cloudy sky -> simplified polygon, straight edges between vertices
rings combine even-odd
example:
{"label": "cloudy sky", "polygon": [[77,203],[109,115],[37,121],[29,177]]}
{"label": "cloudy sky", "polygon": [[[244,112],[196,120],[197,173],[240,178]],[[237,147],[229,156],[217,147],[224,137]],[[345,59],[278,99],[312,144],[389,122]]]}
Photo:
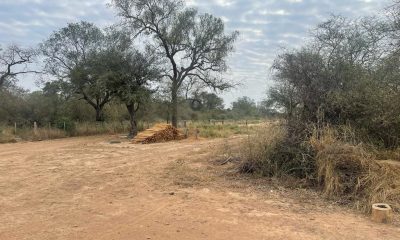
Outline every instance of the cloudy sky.
{"label": "cloudy sky", "polygon": [[[229,60],[231,69],[227,77],[231,78],[240,83],[241,87],[223,95],[226,101],[230,102],[240,96],[248,96],[258,101],[264,98],[266,90],[271,84],[269,73],[269,69],[274,58],[284,48],[294,48],[300,46],[307,38],[310,29],[320,22],[328,18],[331,13],[339,14],[354,18],[372,14],[382,13],[383,9],[390,4],[392,0],[186,0],[188,5],[198,7],[201,12],[208,12],[220,17],[226,22],[228,31],[239,30],[241,34],[234,53]],[[64,26],[68,23],[83,20],[90,21],[102,26],[116,22],[115,12],[106,6],[109,0],[0,0],[0,44],[14,43],[33,46],[45,39],[54,31]],[[22,82],[25,88],[36,89],[33,79]]]}

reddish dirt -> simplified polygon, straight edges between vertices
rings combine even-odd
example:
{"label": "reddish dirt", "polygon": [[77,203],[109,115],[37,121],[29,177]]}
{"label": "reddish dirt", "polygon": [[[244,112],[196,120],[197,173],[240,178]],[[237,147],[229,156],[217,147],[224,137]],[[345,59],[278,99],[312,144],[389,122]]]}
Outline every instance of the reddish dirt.
{"label": "reddish dirt", "polygon": [[258,182],[229,172],[230,166],[219,166],[210,161],[209,150],[221,144],[226,140],[185,141],[150,145],[133,145],[126,142],[119,144],[109,144],[110,137],[90,137],[31,143],[4,144],[0,146],[0,239],[106,239],[286,239],[363,239],[380,239],[389,240],[400,239],[400,228],[394,225],[374,224],[365,216],[325,202],[315,193],[299,190],[290,190],[277,187],[265,181]]}

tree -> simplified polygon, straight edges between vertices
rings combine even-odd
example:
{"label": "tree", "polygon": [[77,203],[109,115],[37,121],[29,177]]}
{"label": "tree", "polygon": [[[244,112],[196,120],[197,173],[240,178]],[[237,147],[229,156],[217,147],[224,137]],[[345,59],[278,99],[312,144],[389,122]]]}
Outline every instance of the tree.
{"label": "tree", "polygon": [[232,111],[236,116],[240,118],[245,117],[251,117],[256,115],[257,113],[257,108],[256,104],[254,100],[249,98],[249,97],[244,96],[239,98],[234,102],[232,104]]}
{"label": "tree", "polygon": [[[286,119],[292,119],[296,109],[300,103],[299,96],[296,92],[296,88],[288,82],[279,83],[272,87],[268,91],[268,96],[267,100],[263,101],[263,106],[267,109],[283,110],[285,114]],[[270,110],[266,111],[267,112]]]}
{"label": "tree", "polygon": [[193,110],[204,110],[208,111],[219,110],[223,110],[224,108],[224,103],[223,99],[219,97],[214,93],[204,92],[204,91],[199,93],[195,92],[192,97],[193,98],[187,99],[187,100]]}
{"label": "tree", "polygon": [[272,68],[274,72],[274,79],[278,84],[270,90],[270,100],[274,101],[279,107],[284,107],[288,116],[292,116],[296,108],[302,108],[298,111],[300,119],[304,120],[317,121],[318,117],[317,114],[320,108],[326,106],[327,102],[327,97],[331,90],[336,87],[336,82],[332,81],[329,72],[326,67],[323,57],[317,52],[312,49],[304,48],[298,51],[285,53],[278,56],[274,63]]}
{"label": "tree", "polygon": [[[99,76],[104,76],[103,72],[109,70],[109,66],[104,66],[104,62],[111,63],[107,60],[109,55],[115,52],[125,52],[131,45],[131,41],[129,36],[119,31],[110,29],[102,30],[90,23],[86,22],[72,23],[56,32],[40,46],[45,57],[45,70],[49,73],[57,78],[57,80],[66,82],[71,86],[63,89],[71,89],[73,93],[77,94],[91,106],[96,110],[96,121],[103,121],[103,109],[105,105],[111,101],[112,97],[111,91],[106,88],[105,78]],[[100,63],[101,69],[99,67]]]}
{"label": "tree", "polygon": [[114,62],[116,68],[114,72],[109,72],[108,88],[126,105],[130,118],[131,129],[128,137],[132,138],[137,135],[137,129],[136,114],[139,109],[145,100],[149,100],[149,97],[152,92],[150,89],[150,83],[157,81],[160,77],[160,71],[156,64],[157,57],[148,50],[144,53],[134,50],[122,56],[118,54],[108,60]]}
{"label": "tree", "polygon": [[14,80],[16,80],[17,76],[22,74],[33,73],[40,73],[36,71],[30,70],[27,65],[32,63],[36,60],[37,52],[33,49],[24,49],[16,45],[11,45],[2,50],[0,45],[0,89],[2,89],[5,85],[9,84]]}
{"label": "tree", "polygon": [[152,41],[160,56],[164,59],[167,66],[164,77],[169,80],[172,108],[172,124],[177,127],[178,109],[178,95],[179,91],[186,81],[191,78],[195,78],[212,88],[223,90],[232,87],[232,83],[223,79],[220,74],[227,70],[226,58],[233,50],[233,45],[237,38],[238,32],[227,35],[225,33],[223,21],[209,14],[199,15],[196,9],[190,8],[186,8],[183,1],[179,0],[113,0],[113,6],[117,9],[118,13],[123,19],[124,23],[133,28],[136,32],[135,36],[144,35],[152,37]]}

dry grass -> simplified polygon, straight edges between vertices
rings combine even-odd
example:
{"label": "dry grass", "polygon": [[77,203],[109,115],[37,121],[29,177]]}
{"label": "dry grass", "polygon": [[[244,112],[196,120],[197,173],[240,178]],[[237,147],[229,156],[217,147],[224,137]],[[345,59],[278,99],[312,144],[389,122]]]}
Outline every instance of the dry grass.
{"label": "dry grass", "polygon": [[350,204],[365,212],[369,212],[373,203],[385,202],[391,205],[396,211],[400,211],[400,167],[395,165],[378,161],[373,151],[369,150],[367,146],[360,144],[356,145],[343,141],[340,133],[336,130],[328,127],[314,132],[310,140],[311,144],[317,153],[315,157],[319,183],[323,190],[323,193],[328,197],[346,204]]}
{"label": "dry grass", "polygon": [[263,128],[255,134],[247,138],[243,141],[238,153],[241,160],[242,160],[242,164],[240,167],[240,171],[246,173],[254,173],[267,176],[273,176],[280,175],[281,170],[278,166],[279,164],[270,158],[277,147],[283,140],[286,134],[284,129],[277,125],[275,126],[269,126]]}
{"label": "dry grass", "polygon": [[190,136],[194,136],[197,129],[199,132],[199,137],[206,138],[226,138],[234,135],[249,134],[253,134],[265,123],[261,121],[257,121],[247,122],[247,124],[243,121],[225,121],[224,123],[220,122],[216,123],[196,122],[190,122],[187,126],[188,132]]}
{"label": "dry grass", "polygon": [[238,156],[241,162],[239,168],[240,172],[251,173],[257,176],[275,177],[281,179],[283,186],[288,179],[296,178],[299,180],[294,187],[318,187],[326,197],[339,203],[351,206],[363,212],[369,212],[373,203],[384,202],[390,204],[395,211],[400,212],[400,161],[382,161],[382,156],[391,157],[395,156],[400,150],[395,150],[388,152],[375,149],[370,146],[357,142],[355,135],[349,127],[341,127],[335,128],[327,127],[313,130],[308,138],[303,142],[292,142],[287,134],[284,125],[270,125],[257,133],[246,138],[235,152],[233,156]]}
{"label": "dry grass", "polygon": [[[22,127],[18,126],[16,134],[14,127],[4,125],[0,127],[0,143],[11,143],[16,142],[20,140],[27,141],[37,141],[62,138],[76,136],[88,136],[104,134],[118,134],[127,133],[129,128],[129,124],[127,123],[116,122],[106,123],[74,123],[73,127],[67,128],[64,132],[64,129],[53,126],[46,126],[38,127],[36,131],[33,130],[33,127]],[[143,124],[139,122],[139,130],[143,129]]]}
{"label": "dry grass", "polygon": [[3,127],[0,131],[0,143],[13,143],[18,141],[19,140],[33,141],[37,141],[49,139],[55,139],[67,137],[67,133],[59,129],[51,128],[53,129],[45,128],[38,128],[36,132],[35,132],[31,129],[26,128],[18,129],[17,134],[13,133],[16,131],[13,128],[9,127]]}

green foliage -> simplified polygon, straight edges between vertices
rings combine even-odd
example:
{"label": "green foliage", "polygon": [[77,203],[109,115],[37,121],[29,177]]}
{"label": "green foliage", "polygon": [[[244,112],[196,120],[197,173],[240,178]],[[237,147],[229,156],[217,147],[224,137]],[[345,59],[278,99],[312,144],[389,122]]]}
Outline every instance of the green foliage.
{"label": "green foliage", "polygon": [[69,91],[65,95],[79,94],[95,111],[96,115],[96,121],[104,121],[103,108],[111,101],[113,92],[107,86],[107,82],[110,80],[113,72],[117,71],[121,65],[119,60],[124,57],[125,52],[131,47],[132,42],[128,34],[124,32],[115,30],[115,28],[102,30],[93,24],[86,22],[81,22],[77,23],[71,23],[67,26],[53,33],[40,47],[45,58],[45,71],[58,79],[58,85],[48,85],[49,90],[55,90],[54,87],[64,91]]}
{"label": "green foliage", "polygon": [[321,23],[313,33],[314,38],[312,42],[299,50],[295,50],[281,54],[275,61],[273,68],[276,85],[270,89],[268,102],[277,109],[282,109],[289,122],[321,124],[323,122],[335,125],[351,124],[361,138],[380,146],[389,148],[400,146],[400,136],[399,119],[400,111],[398,107],[399,102],[398,59],[398,47],[387,48],[394,40],[390,33],[398,30],[394,28],[390,20],[383,22],[374,18],[369,18],[353,21],[340,17],[334,16],[328,21]]}
{"label": "green foliage", "polygon": [[66,117],[62,117],[62,118],[56,120],[55,125],[57,128],[64,131],[70,135],[73,135],[76,129],[76,127],[75,122],[71,120],[72,119]]}

